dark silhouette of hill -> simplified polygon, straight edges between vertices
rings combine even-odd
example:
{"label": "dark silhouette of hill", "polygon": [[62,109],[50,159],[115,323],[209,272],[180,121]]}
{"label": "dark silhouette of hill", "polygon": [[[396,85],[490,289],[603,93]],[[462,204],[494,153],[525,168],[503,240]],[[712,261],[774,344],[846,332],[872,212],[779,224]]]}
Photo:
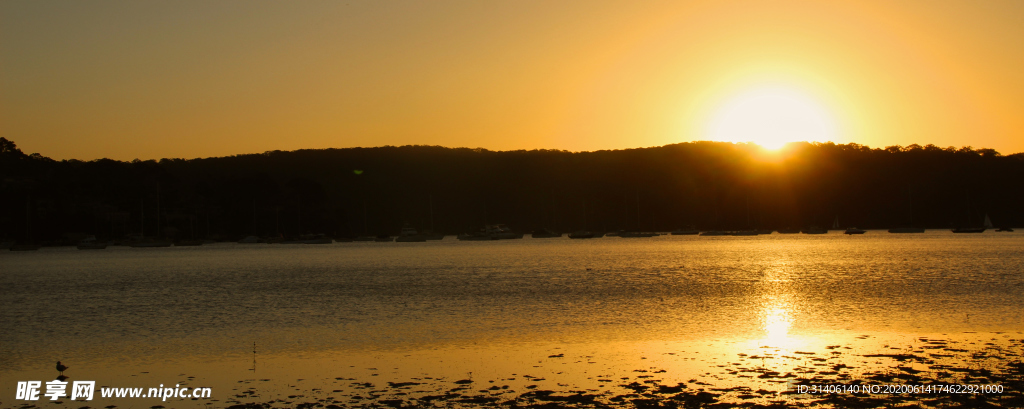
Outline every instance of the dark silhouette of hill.
{"label": "dark silhouette of hill", "polygon": [[996,225],[1021,225],[1024,220],[1024,153],[1005,156],[991,149],[941,148],[930,145],[874,149],[857,144],[807,143],[792,144],[775,156],[752,144],[693,142],[650,148],[587,152],[546,150],[510,151],[422,146],[305,150],[197,159],[56,161],[37,154],[24,155],[13,142],[0,137],[0,238],[47,242],[56,241],[70,232],[112,238],[145,230],[146,235],[156,234],[158,202],[162,236],[232,238],[247,235],[326,233],[341,236],[396,234],[404,224],[450,233],[475,230],[487,223],[504,223],[521,232],[546,227],[558,230],[668,230],[689,224],[702,229],[726,229],[831,226],[837,215],[843,227],[882,228],[909,225],[934,228],[980,223],[986,213]]}

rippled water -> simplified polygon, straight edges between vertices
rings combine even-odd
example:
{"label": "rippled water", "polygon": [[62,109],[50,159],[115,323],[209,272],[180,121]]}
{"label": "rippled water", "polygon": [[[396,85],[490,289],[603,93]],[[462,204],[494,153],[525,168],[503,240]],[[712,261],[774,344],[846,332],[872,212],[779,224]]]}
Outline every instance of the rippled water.
{"label": "rippled water", "polygon": [[955,235],[945,230],[901,236],[873,230],[865,235],[779,235],[748,237],[664,236],[646,239],[601,238],[592,240],[532,239],[480,242],[445,241],[421,243],[338,243],[327,245],[218,244],[176,248],[112,248],[96,251],[56,248],[0,254],[0,375],[5,395],[14,379],[43,368],[47,377],[57,359],[105,368],[89,375],[117,379],[151,365],[182,373],[205,364],[207,370],[240,364],[256,343],[265,361],[283,370],[291,360],[311,359],[297,365],[307,369],[325,354],[355,362],[386,358],[384,364],[400,367],[407,352],[464,350],[483,355],[438,371],[470,371],[488,360],[485,350],[518,351],[526,356],[561,347],[619,351],[641,345],[678,342],[705,345],[751,342],[780,346],[804,338],[850,336],[864,333],[909,336],[938,333],[1024,331],[1024,234],[987,232],[979,235]]}

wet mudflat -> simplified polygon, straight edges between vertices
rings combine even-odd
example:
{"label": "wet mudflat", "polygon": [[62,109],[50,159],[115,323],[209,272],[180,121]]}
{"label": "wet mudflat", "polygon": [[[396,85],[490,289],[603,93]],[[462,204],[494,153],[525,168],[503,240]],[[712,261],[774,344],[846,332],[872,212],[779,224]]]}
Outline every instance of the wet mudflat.
{"label": "wet mudflat", "polygon": [[[375,382],[372,376],[361,379],[340,377],[332,379],[322,388],[306,390],[294,387],[293,394],[268,400],[261,398],[268,390],[262,386],[270,379],[246,379],[238,385],[233,396],[222,403],[228,407],[327,407],[635,407],[639,408],[674,407],[1012,407],[1024,407],[1024,337],[1019,334],[984,334],[988,339],[971,334],[960,334],[957,341],[947,338],[917,338],[913,344],[869,348],[858,341],[870,339],[867,335],[846,344],[828,345],[821,351],[791,351],[765,346],[756,355],[740,353],[729,359],[711,359],[706,372],[690,374],[681,378],[667,367],[643,366],[644,358],[628,374],[596,373],[575,386],[524,373],[491,379],[415,377],[403,381]],[[558,354],[541,357],[537,362],[555,364],[561,360],[573,360],[577,363],[594,364],[593,357]],[[671,353],[677,360],[696,359],[684,352]],[[835,387],[847,388],[833,394]]]}
{"label": "wet mudflat", "polygon": [[[272,378],[246,377],[215,389],[218,393],[211,400],[132,401],[101,399],[91,402],[64,401],[11,405],[18,408],[49,407],[127,407],[326,408],[403,408],[480,407],[589,408],[812,407],[861,408],[884,407],[992,407],[1011,408],[1024,406],[1024,333],[969,333],[938,337],[901,338],[897,346],[867,334],[814,351],[762,346],[729,355],[725,351],[736,347],[711,344],[697,350],[666,352],[602,362],[602,358],[556,348],[534,357],[526,371],[484,376],[471,372],[445,376],[407,376],[396,368],[351,366],[325,370],[342,376],[315,378]],[[203,385],[207,377],[181,374],[183,385]]]}

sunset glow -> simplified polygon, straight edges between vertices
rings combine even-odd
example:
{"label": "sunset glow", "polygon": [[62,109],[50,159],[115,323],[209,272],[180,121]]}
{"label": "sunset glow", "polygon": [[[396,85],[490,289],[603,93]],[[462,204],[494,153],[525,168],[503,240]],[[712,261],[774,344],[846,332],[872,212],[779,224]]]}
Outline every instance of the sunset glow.
{"label": "sunset glow", "polygon": [[822,105],[806,95],[794,90],[781,87],[763,87],[747,91],[730,99],[717,109],[717,113],[709,122],[706,136],[708,140],[736,142],[753,142],[769,149],[777,149],[790,142],[803,141],[825,142],[830,141],[839,141],[838,126],[830,113]]}
{"label": "sunset glow", "polygon": [[852,142],[874,147],[920,145],[987,147],[1008,154],[1024,151],[1024,77],[1021,73],[1024,2],[763,2],[707,1],[632,4],[612,1],[518,2],[341,3],[211,2],[139,3],[111,1],[59,2],[7,1],[0,3],[0,134],[28,151],[59,159],[205,157],[279,150],[414,145],[484,148],[494,150],[536,149],[595,150],[657,146],[698,140],[753,141],[771,148],[792,140]]}

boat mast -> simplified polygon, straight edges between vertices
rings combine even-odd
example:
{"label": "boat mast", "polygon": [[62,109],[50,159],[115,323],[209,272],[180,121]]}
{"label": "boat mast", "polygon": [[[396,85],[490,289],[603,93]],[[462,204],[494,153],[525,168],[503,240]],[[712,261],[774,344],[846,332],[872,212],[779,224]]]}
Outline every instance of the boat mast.
{"label": "boat mast", "polygon": [[641,231],[640,224],[640,209],[639,192],[637,188],[636,193],[636,200],[637,206],[636,204],[637,210],[637,231]]}
{"label": "boat mast", "polygon": [[28,239],[28,244],[34,244],[34,239],[32,226],[31,199],[31,195],[28,195],[26,202],[26,227]]}
{"label": "boat mast", "polygon": [[910,226],[914,226],[913,218],[912,203],[912,188],[908,186],[909,207],[910,225]]}
{"label": "boat mast", "polygon": [[971,204],[970,200],[969,189],[968,189],[965,195],[967,200],[967,212],[968,216],[967,223],[969,227],[971,224]]}
{"label": "boat mast", "polygon": [[624,195],[624,223],[621,230],[623,230],[624,231],[628,229],[628,219],[629,215],[628,206],[628,195]]}
{"label": "boat mast", "polygon": [[746,200],[746,208],[747,224],[747,228],[752,228],[751,223],[750,214],[750,210],[749,201],[750,203],[749,196],[750,198],[749,191]]}
{"label": "boat mast", "polygon": [[561,231],[558,226],[557,211],[557,201],[556,201],[553,189],[550,191],[551,197],[551,222],[554,229]]}
{"label": "boat mast", "polygon": [[161,237],[160,236],[160,184],[161,183],[157,182],[157,198],[156,196],[157,204],[156,218],[157,224],[157,238]]}
{"label": "boat mast", "polygon": [[584,223],[583,230],[586,231],[587,229],[587,211],[586,202],[584,199],[583,208],[583,217]]}

